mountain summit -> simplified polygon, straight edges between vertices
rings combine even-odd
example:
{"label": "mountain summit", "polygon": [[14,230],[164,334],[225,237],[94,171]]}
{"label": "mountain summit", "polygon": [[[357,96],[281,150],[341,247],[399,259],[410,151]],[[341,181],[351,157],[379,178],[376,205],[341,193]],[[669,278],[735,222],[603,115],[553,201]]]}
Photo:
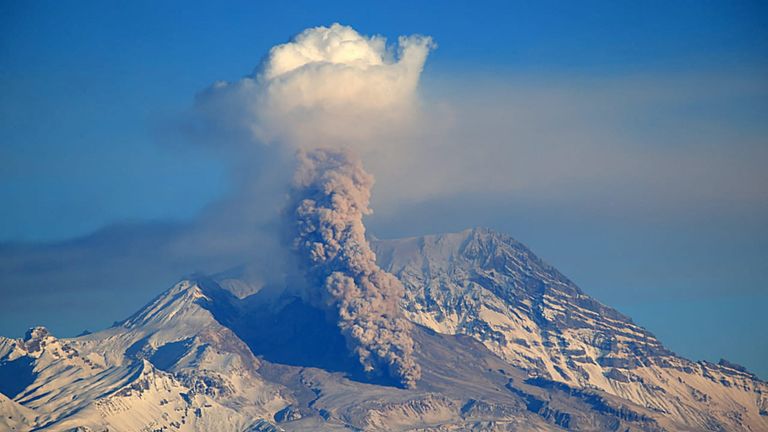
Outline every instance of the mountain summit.
{"label": "mountain summit", "polygon": [[201,277],[181,281],[132,316],[107,330],[70,339],[58,339],[42,327],[32,328],[24,339],[0,338],[0,431],[186,431],[453,430],[502,431],[520,430],[741,431],[768,430],[768,385],[740,366],[724,361],[716,364],[686,360],[666,349],[652,334],[612,308],[603,306],[513,238],[480,227],[458,233],[371,242],[380,268],[397,277],[406,290],[399,306],[413,326],[414,359],[423,372],[413,388],[405,388],[385,376],[369,374],[346,349],[348,342],[326,312],[288,291],[280,295],[253,290],[241,295],[247,283],[232,277]]}

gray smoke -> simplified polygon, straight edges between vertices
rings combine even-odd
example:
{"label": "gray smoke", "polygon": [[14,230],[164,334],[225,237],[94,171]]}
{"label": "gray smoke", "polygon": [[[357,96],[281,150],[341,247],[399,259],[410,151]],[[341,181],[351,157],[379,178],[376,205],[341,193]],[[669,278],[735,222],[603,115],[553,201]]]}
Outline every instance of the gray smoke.
{"label": "gray smoke", "polygon": [[375,256],[366,239],[362,217],[372,211],[368,208],[373,177],[364,170],[360,161],[348,152],[341,150],[318,149],[298,152],[299,164],[294,184],[293,196],[296,235],[294,245],[305,266],[310,285],[323,288],[309,295],[313,303],[338,314],[338,325],[349,346],[356,354],[366,372],[378,374],[385,370],[405,387],[414,387],[422,373],[413,358],[414,343],[410,333],[411,323],[400,316],[399,302],[404,292],[403,286],[397,278],[381,269],[376,263]]}

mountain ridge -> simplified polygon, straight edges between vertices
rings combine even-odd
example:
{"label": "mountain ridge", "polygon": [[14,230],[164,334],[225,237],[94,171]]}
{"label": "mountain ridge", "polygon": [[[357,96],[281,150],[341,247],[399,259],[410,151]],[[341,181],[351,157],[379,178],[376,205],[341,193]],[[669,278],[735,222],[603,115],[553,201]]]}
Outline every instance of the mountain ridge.
{"label": "mountain ridge", "polygon": [[[387,380],[364,374],[346,351],[343,339],[325,313],[310,306],[292,291],[279,296],[251,287],[231,274],[182,280],[128,318],[103,331],[68,339],[57,339],[42,328],[34,328],[25,340],[0,338],[0,375],[22,365],[30,371],[0,402],[0,426],[12,430],[155,430],[343,430],[350,427],[361,430],[756,430],[768,427],[768,384],[737,365],[689,361],[667,350],[653,335],[617,311],[599,303],[513,238],[482,227],[455,233],[390,240],[371,239],[380,266],[400,279],[407,290],[401,304],[405,316],[415,324],[416,355],[425,373],[415,390],[403,390]],[[145,413],[135,422],[126,414],[138,409]]]}

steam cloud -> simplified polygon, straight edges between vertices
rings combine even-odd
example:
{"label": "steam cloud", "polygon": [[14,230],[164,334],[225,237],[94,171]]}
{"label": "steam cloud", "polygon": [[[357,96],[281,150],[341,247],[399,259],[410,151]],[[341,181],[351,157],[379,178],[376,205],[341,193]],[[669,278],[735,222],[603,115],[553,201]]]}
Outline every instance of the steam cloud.
{"label": "steam cloud", "polygon": [[422,373],[413,358],[414,343],[410,334],[411,324],[400,315],[398,303],[405,290],[398,279],[381,269],[376,263],[376,258],[365,237],[365,228],[362,221],[363,216],[371,212],[368,206],[374,177],[365,172],[360,161],[344,151],[323,149],[317,149],[307,152],[300,152],[294,192],[297,199],[295,209],[297,236],[294,244],[306,262],[308,276],[315,286],[323,286],[323,291],[312,299],[316,304],[337,310],[339,328],[367,372],[378,372],[382,366],[405,387],[413,387]]}
{"label": "steam cloud", "polygon": [[350,27],[334,24],[329,27],[310,28],[297,35],[291,42],[273,47],[259,69],[252,75],[233,83],[219,82],[200,96],[199,105],[218,125],[247,131],[258,143],[270,145],[276,144],[291,149],[329,147],[346,147],[363,154],[382,144],[375,137],[394,128],[402,128],[414,117],[416,92],[419,78],[429,51],[434,45],[431,38],[417,35],[399,38],[397,48],[388,47],[383,36],[364,37]]}
{"label": "steam cloud", "polygon": [[201,96],[202,107],[217,114],[216,123],[246,131],[252,141],[296,153],[298,164],[287,214],[294,216],[289,223],[295,235],[294,245],[312,288],[322,288],[307,294],[311,302],[337,315],[339,328],[366,371],[373,374],[387,373],[406,387],[413,387],[422,373],[413,358],[414,343],[410,334],[411,324],[400,315],[399,305],[404,289],[397,279],[377,266],[374,254],[366,240],[362,217],[368,213],[373,177],[365,171],[356,155],[392,151],[392,140],[381,150],[383,132],[404,128],[416,112],[416,88],[427,54],[433,45],[430,38],[421,36],[400,37],[396,49],[388,47],[383,37],[363,37],[350,27],[336,25],[306,29],[288,43],[273,47],[257,72],[235,83],[218,83]]}

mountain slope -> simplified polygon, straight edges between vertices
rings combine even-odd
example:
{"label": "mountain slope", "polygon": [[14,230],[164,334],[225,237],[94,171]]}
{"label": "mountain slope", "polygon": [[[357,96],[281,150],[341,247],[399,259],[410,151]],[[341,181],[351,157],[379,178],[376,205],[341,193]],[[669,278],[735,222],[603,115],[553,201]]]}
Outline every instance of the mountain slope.
{"label": "mountain slope", "polygon": [[7,431],[17,431],[28,430],[33,423],[34,425],[35,412],[31,409],[25,407],[10,399],[0,392],[0,430]]}
{"label": "mountain slope", "polygon": [[23,340],[0,338],[0,372],[26,365],[22,378],[13,383],[14,391],[7,395],[36,413],[34,426],[53,431],[78,426],[116,430],[135,430],[173,427],[178,430],[241,430],[264,414],[274,411],[270,404],[282,405],[282,400],[275,387],[263,381],[256,372],[259,362],[244,343],[228,329],[220,325],[202,304],[210,300],[193,281],[182,281],[127,320],[107,330],[73,339],[57,339],[41,327],[32,329]]}
{"label": "mountain slope", "polygon": [[373,242],[380,266],[398,277],[407,288],[401,307],[414,326],[415,355],[423,373],[415,389],[402,389],[384,377],[367,375],[350,352],[332,317],[305,302],[294,290],[263,292],[230,272],[217,277],[199,277],[179,282],[129,318],[104,331],[71,339],[58,339],[39,326],[30,330],[24,339],[0,339],[0,430],[181,431],[455,430],[498,431],[524,430],[643,431],[768,431],[768,386],[738,365],[688,361],[667,350],[653,335],[618,312],[597,302],[511,237],[480,228],[453,234]]}
{"label": "mountain slope", "polygon": [[510,237],[484,229],[473,229],[458,233],[388,241],[375,241],[374,246],[381,266],[400,278],[408,290],[402,305],[411,320],[441,333],[470,335],[513,365],[526,371],[544,386],[556,387],[560,383],[576,388],[598,389],[648,408],[695,430],[768,430],[767,404],[768,386],[753,375],[727,366],[688,361],[667,350],[654,336],[622,314],[595,301],[556,270],[543,262],[524,246]]}

